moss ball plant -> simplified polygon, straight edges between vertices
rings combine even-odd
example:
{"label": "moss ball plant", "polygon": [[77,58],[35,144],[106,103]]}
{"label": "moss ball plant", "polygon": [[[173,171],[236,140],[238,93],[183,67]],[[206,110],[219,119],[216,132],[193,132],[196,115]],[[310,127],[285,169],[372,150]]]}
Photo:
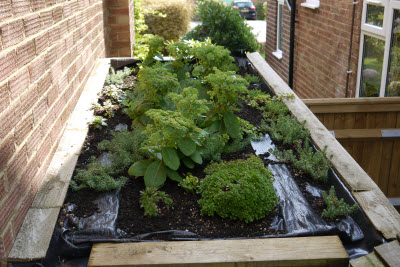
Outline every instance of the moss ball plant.
{"label": "moss ball plant", "polygon": [[278,200],[272,184],[273,178],[271,171],[264,167],[262,160],[256,156],[252,156],[246,160],[224,161],[217,163],[211,163],[205,170],[207,176],[201,181],[200,188],[202,198],[198,201],[202,208],[201,213],[211,216],[216,214],[224,218],[230,218],[245,221],[246,223],[263,218],[270,213],[277,204]]}

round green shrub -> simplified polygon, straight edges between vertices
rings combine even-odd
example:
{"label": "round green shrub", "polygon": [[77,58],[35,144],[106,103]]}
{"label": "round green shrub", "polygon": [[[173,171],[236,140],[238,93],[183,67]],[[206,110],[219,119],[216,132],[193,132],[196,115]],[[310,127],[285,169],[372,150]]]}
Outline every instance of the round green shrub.
{"label": "round green shrub", "polygon": [[143,5],[146,10],[144,16],[147,27],[146,33],[160,36],[169,41],[178,41],[190,28],[190,24],[193,13],[193,5],[192,1],[186,0],[146,0]]}
{"label": "round green shrub", "polygon": [[185,41],[193,39],[195,40],[204,41],[206,37],[210,37],[212,42],[212,43],[223,46],[230,50],[234,54],[244,54],[244,52],[253,52],[258,51],[259,45],[249,26],[244,21],[239,12],[231,7],[220,1],[216,0],[198,0],[197,5],[198,5],[197,14],[202,23],[190,32],[184,36]]}
{"label": "round green shrub", "polygon": [[242,220],[246,222],[251,222],[265,217],[277,205],[278,200],[272,184],[273,180],[272,172],[269,169],[265,168],[261,159],[255,156],[252,156],[246,160],[239,160],[226,162],[212,163],[205,169],[207,176],[201,181],[200,188],[202,197],[199,201],[202,213],[211,216],[218,215],[224,218],[228,218]]}

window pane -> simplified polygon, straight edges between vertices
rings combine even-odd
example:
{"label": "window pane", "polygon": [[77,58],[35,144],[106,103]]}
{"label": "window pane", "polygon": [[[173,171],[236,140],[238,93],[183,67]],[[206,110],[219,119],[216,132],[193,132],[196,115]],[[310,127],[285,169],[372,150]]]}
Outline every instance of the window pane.
{"label": "window pane", "polygon": [[393,23],[391,39],[391,43],[389,60],[388,71],[386,86],[386,96],[400,96],[400,10],[394,10]]}
{"label": "window pane", "polygon": [[366,19],[366,23],[369,24],[377,26],[382,27],[383,23],[384,11],[384,7],[380,6],[372,5],[367,5],[367,12]]}
{"label": "window pane", "polygon": [[278,4],[278,49],[282,51],[282,38],[283,32],[282,25],[283,17],[282,19],[283,13],[283,6],[282,4]]}
{"label": "window pane", "polygon": [[383,56],[384,58],[385,41],[369,36],[365,36],[364,40],[363,55],[363,59],[361,76],[360,91],[360,97],[378,97],[380,89],[382,72]]}

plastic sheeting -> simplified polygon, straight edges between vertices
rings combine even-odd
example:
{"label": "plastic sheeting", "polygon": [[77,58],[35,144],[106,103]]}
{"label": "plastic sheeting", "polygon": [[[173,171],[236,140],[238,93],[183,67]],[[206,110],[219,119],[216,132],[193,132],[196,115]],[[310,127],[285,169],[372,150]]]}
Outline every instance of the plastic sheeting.
{"label": "plastic sheeting", "polygon": [[[339,235],[350,257],[355,258],[366,254],[383,241],[382,237],[376,232],[365,217],[361,210],[357,211],[355,215],[333,223],[324,221],[312,208],[301,192],[288,169],[284,164],[279,163],[275,157],[267,151],[275,146],[267,134],[263,139],[252,141],[252,145],[257,154],[270,160],[269,167],[273,173],[275,178],[273,185],[279,198],[278,212],[270,227],[284,234],[262,236],[254,238],[268,238],[323,235]],[[91,216],[84,218],[67,217],[62,227],[57,225],[47,257],[44,262],[51,262],[50,266],[56,266],[59,258],[72,259],[78,266],[88,261],[85,257],[89,256],[91,245],[97,242],[130,242],[164,240],[208,240],[204,238],[199,238],[196,233],[177,230],[161,231],[137,235],[130,239],[121,239],[124,233],[118,229],[116,223],[119,205],[119,191],[101,195],[96,201],[99,211]],[[355,202],[350,193],[334,172],[330,170],[329,183],[334,185],[338,196],[351,204]],[[314,196],[321,197],[321,189],[308,184],[306,190]],[[75,207],[70,205],[71,212]]]}

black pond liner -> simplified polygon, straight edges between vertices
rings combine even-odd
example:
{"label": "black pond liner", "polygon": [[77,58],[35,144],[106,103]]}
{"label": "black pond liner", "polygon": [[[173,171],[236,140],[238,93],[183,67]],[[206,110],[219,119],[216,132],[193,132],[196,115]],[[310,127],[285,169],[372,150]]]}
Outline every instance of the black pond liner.
{"label": "black pond liner", "polygon": [[[336,222],[326,222],[313,210],[308,202],[303,196],[286,165],[276,162],[276,158],[267,151],[275,146],[268,134],[264,138],[251,142],[256,154],[275,163],[268,165],[275,177],[274,188],[279,198],[278,213],[271,224],[271,228],[286,234],[251,237],[254,239],[338,235],[351,259],[357,258],[372,252],[374,247],[386,241],[374,228],[360,208],[351,216]],[[180,230],[169,230],[140,234],[128,239],[122,239],[124,232],[118,229],[116,224],[119,206],[119,191],[104,193],[95,201],[99,209],[97,213],[85,218],[65,217],[62,228],[57,222],[46,258],[39,262],[29,263],[29,266],[76,266],[86,266],[93,243],[115,243],[138,242],[179,241],[218,240],[207,238],[199,238],[196,233]],[[356,203],[351,193],[331,167],[329,174],[328,183],[334,186],[337,196],[344,199],[346,203],[352,205]],[[308,185],[307,190],[311,195],[321,197],[321,189]],[[240,67],[251,67],[246,59],[235,58]],[[26,262],[21,264],[15,263],[11,266],[27,266]],[[248,238],[219,238],[226,240],[231,240]],[[72,204],[69,211],[75,209]],[[257,72],[253,70],[253,74],[257,74]]]}

